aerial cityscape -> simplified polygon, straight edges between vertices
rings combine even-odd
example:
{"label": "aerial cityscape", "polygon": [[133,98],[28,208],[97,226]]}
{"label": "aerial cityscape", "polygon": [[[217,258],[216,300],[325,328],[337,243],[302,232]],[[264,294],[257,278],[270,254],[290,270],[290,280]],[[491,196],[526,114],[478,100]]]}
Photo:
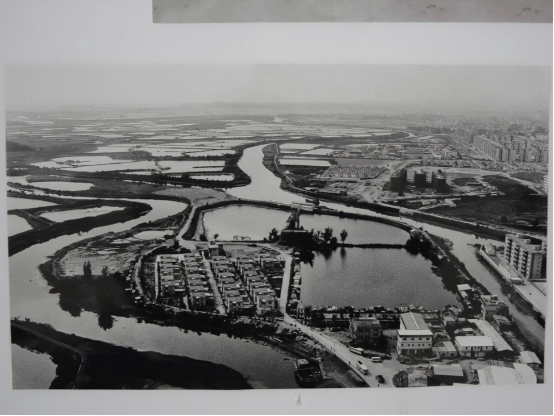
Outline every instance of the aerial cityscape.
{"label": "aerial cityscape", "polygon": [[408,388],[433,386],[543,384],[547,304],[549,108],[549,68],[310,66],[110,68],[84,68],[10,68],[6,77],[6,168],[13,389],[165,389]]}

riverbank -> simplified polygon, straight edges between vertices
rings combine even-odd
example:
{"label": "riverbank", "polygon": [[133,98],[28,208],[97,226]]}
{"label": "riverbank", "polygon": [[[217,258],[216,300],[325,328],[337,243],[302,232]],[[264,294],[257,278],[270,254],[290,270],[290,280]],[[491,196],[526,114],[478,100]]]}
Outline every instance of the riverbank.
{"label": "riverbank", "polygon": [[50,341],[11,325],[12,343],[32,351],[50,355],[57,366],[56,376],[51,385],[50,389],[63,389],[72,387],[81,361],[74,352],[53,342],[65,344],[82,352],[87,357],[79,385],[79,389],[154,389],[169,386],[173,388],[190,389],[252,389],[245,376],[226,366],[180,356],[167,355],[149,351],[141,352],[129,347],[122,347],[56,331],[48,325],[11,320],[12,322],[38,333],[52,340]]}
{"label": "riverbank", "polygon": [[148,213],[151,209],[150,205],[143,203],[124,201],[86,200],[88,201],[72,201],[62,206],[58,205],[27,210],[15,210],[9,211],[9,213],[19,215],[25,218],[28,214],[32,215],[38,212],[50,212],[62,210],[89,208],[107,206],[123,207],[124,209],[92,217],[87,217],[48,224],[43,221],[41,228],[26,231],[9,237],[8,241],[9,247],[9,257],[36,244],[43,243],[52,239],[65,235],[77,233],[87,232],[95,228],[123,222],[138,218]]}

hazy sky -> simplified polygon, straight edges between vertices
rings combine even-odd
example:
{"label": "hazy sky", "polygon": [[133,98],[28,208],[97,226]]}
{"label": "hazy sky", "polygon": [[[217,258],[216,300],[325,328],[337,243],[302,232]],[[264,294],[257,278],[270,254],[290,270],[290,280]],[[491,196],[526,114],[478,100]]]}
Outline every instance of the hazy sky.
{"label": "hazy sky", "polygon": [[511,109],[529,111],[548,111],[550,88],[550,69],[543,67],[396,66],[298,65],[281,65],[231,66],[214,65],[208,66],[13,66],[6,69],[6,109],[20,110],[76,104],[105,104],[146,105],[223,102],[270,103],[306,103],[313,102],[336,103],[359,103],[397,105],[419,109],[437,109],[446,111]]}

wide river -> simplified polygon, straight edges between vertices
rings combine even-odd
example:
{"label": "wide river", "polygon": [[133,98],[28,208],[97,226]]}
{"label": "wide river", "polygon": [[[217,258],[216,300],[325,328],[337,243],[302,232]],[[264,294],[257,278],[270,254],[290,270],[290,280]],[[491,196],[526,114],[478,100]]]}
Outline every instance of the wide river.
{"label": "wide river", "polygon": [[[139,323],[134,319],[118,318],[111,329],[103,330],[98,324],[98,316],[84,311],[79,317],[74,317],[60,308],[58,295],[49,293],[50,288],[37,270],[39,266],[58,250],[74,242],[111,231],[124,231],[140,223],[156,220],[184,211],[186,204],[171,201],[139,200],[151,204],[152,210],[143,217],[118,224],[97,228],[81,235],[76,234],[59,237],[42,244],[38,244],[10,257],[10,304],[12,317],[28,318],[37,322],[50,324],[60,331],[115,344],[129,346],[142,351],[153,351],[184,356],[224,364],[239,371],[249,377],[255,386],[277,388],[295,388],[292,361],[288,355],[271,347],[252,342],[207,334],[184,333],[179,329]],[[253,180],[249,186],[227,190],[229,194],[242,198],[283,203],[304,203],[306,199],[280,189],[280,180],[262,165],[262,145],[246,149],[239,165]],[[453,252],[466,266],[469,272],[500,298],[509,302],[508,298],[502,293],[499,282],[477,259],[468,244],[481,243],[485,241],[472,235],[429,225],[423,225],[427,231],[453,241]],[[539,346],[544,349],[544,329],[531,317],[511,306],[511,314],[532,333],[537,335]],[[369,211],[331,203],[324,203],[327,207],[348,212],[365,213]],[[18,374],[29,374],[35,371],[41,371],[38,365],[34,371],[31,363],[13,370]],[[314,267],[326,264],[317,257],[314,262]],[[400,220],[414,226],[422,226],[408,219]],[[42,380],[34,387],[44,388],[46,382]],[[337,260],[339,264],[344,258],[336,252]],[[347,251],[346,258],[355,254]],[[20,363],[30,361],[16,360]],[[404,284],[413,284],[407,280]]]}

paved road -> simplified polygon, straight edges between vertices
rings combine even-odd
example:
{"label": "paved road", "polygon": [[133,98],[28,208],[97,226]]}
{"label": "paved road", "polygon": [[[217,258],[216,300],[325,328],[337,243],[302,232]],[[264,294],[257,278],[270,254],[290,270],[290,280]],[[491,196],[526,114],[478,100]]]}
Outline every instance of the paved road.
{"label": "paved road", "polygon": [[209,262],[206,258],[202,257],[202,261],[206,272],[206,276],[209,280],[209,283],[212,289],[214,296],[214,300],[216,309],[218,310],[221,315],[228,315],[226,310],[214,276],[210,266]]}
{"label": "paved road", "polygon": [[[392,378],[399,370],[408,367],[400,363],[395,359],[389,360],[385,360],[381,363],[374,363],[369,359],[353,353],[345,346],[329,337],[304,325],[299,323],[286,313],[286,304],[290,279],[290,270],[292,262],[292,258],[288,253],[282,252],[281,255],[286,259],[286,263],[282,286],[280,301],[280,310],[284,315],[284,322],[295,327],[313,338],[326,347],[345,363],[350,364],[351,368],[367,382],[370,387],[394,387],[392,383]],[[358,360],[365,364],[370,374],[364,375],[357,369],[355,364]],[[375,378],[376,375],[382,375],[385,380],[385,384],[379,383]]]}
{"label": "paved road", "polygon": [[[299,323],[287,314],[283,320],[290,325],[294,325],[300,330],[313,338],[326,347],[345,363],[350,365],[350,367],[368,383],[370,387],[381,387],[385,388],[390,387],[394,387],[392,380],[393,376],[400,370],[408,367],[400,363],[395,359],[385,360],[381,363],[373,363],[370,358],[363,357],[352,352],[347,347],[327,336],[304,325]],[[356,362],[358,360],[365,364],[369,371],[367,375],[362,374],[356,367]],[[379,383],[374,376],[381,375],[386,379],[384,384]]]}
{"label": "paved road", "polygon": [[524,285],[514,285],[513,287],[529,302],[538,310],[541,314],[546,315],[548,308],[547,296],[531,283],[528,283]]}
{"label": "paved road", "polygon": [[68,345],[55,340],[51,338],[29,329],[23,326],[11,322],[11,325],[48,341],[68,349],[78,354],[81,358],[81,363],[78,369],[74,383],[72,389],[78,389],[87,359],[86,354],[82,351]]}

